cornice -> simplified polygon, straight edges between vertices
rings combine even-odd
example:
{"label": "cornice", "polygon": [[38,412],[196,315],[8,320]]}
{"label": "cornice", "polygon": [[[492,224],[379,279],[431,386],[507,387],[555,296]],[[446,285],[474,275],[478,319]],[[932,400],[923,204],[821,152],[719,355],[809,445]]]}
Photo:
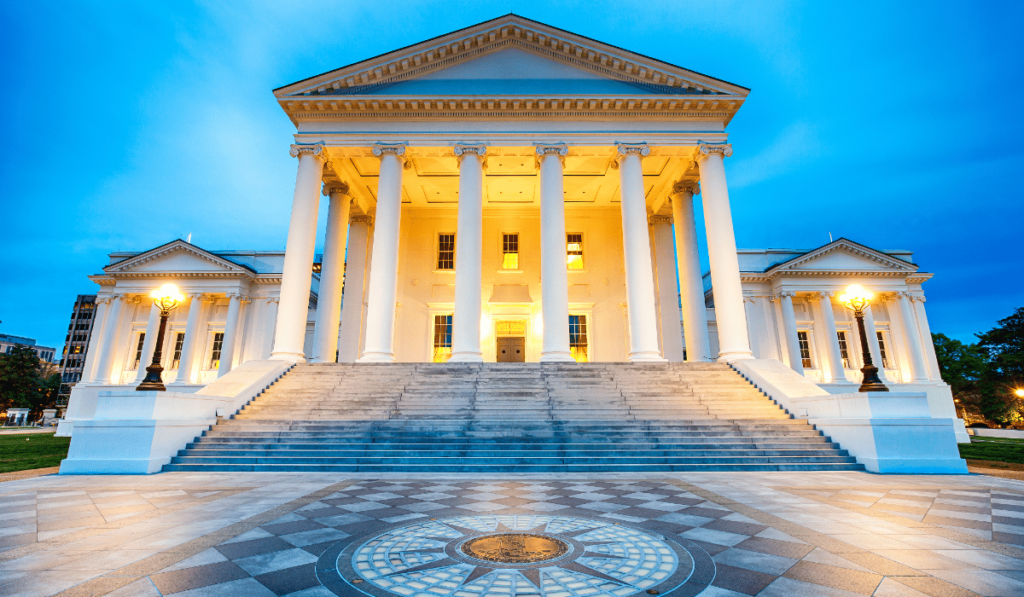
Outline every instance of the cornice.
{"label": "cornice", "polygon": [[[234,275],[239,275],[250,277],[255,274],[252,270],[198,248],[184,241],[176,240],[159,247],[122,260],[103,268],[105,273],[112,276],[136,276],[143,277],[163,274],[151,274],[128,272],[126,270],[173,253],[184,252],[200,259],[224,268]],[[211,272],[211,274],[221,274],[229,272]]]}

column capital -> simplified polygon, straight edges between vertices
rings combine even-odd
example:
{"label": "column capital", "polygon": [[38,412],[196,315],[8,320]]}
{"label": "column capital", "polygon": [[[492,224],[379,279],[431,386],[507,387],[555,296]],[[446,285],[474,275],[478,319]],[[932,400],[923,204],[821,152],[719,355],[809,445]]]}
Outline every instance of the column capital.
{"label": "column capital", "polygon": [[811,299],[818,300],[822,299],[825,293],[816,291],[814,292],[809,292],[804,295],[806,299]]}
{"label": "column capital", "polygon": [[535,146],[537,155],[542,157],[546,155],[554,154],[563,157],[567,155],[568,147],[565,143],[559,144],[539,144]]}
{"label": "column capital", "polygon": [[405,144],[397,143],[377,143],[372,146],[371,150],[374,156],[381,157],[385,155],[393,155],[401,157],[404,157],[406,152],[407,147]]}
{"label": "column capital", "polygon": [[231,299],[243,299],[247,298],[244,294],[237,292],[230,292],[225,294],[226,298]]}
{"label": "column capital", "polygon": [[215,303],[217,299],[216,297],[210,294],[202,294],[201,299],[203,303]]}
{"label": "column capital", "polygon": [[299,157],[304,154],[311,155],[318,158],[323,162],[327,161],[326,147],[322,144],[305,145],[291,144],[289,153],[293,157]]}
{"label": "column capital", "polygon": [[668,215],[652,215],[648,218],[650,224],[672,224],[673,220],[672,216]]}
{"label": "column capital", "polygon": [[927,299],[923,296],[915,295],[911,295],[910,298],[912,302],[916,302],[925,303]]}
{"label": "column capital", "polygon": [[268,305],[271,304],[277,304],[281,301],[279,297],[266,297],[265,300]]}
{"label": "column capital", "polygon": [[188,292],[190,293],[186,293],[186,296],[193,300],[196,299],[202,299],[204,295],[202,294],[204,293],[196,292]]}
{"label": "column capital", "polygon": [[114,298],[114,295],[108,295],[110,296],[97,297],[94,301],[98,304],[107,304],[111,303]]}
{"label": "column capital", "polygon": [[617,153],[610,165],[616,171],[620,165],[620,161],[627,156],[632,155],[636,155],[641,159],[650,154],[650,147],[645,143],[632,144],[622,143],[617,143]]}
{"label": "column capital", "polygon": [[720,154],[723,158],[732,156],[732,145],[727,143],[715,144],[710,144],[701,142],[698,145],[695,157],[696,161],[699,161],[713,154]]}
{"label": "column capital", "polygon": [[337,182],[327,183],[325,182],[323,186],[322,193],[325,196],[331,196],[337,194],[343,196],[349,194],[350,188],[348,184],[343,182]]}
{"label": "column capital", "polygon": [[899,297],[899,293],[895,292],[883,292],[876,295],[881,303],[892,302],[896,301]]}
{"label": "column capital", "polygon": [[793,298],[796,296],[796,292],[792,291],[781,291],[776,293],[776,295],[780,298]]}
{"label": "column capital", "polygon": [[700,186],[698,181],[678,181],[673,185],[672,192],[673,195],[688,193],[692,196],[700,195]]}
{"label": "column capital", "polygon": [[352,216],[350,221],[353,223],[364,223],[368,226],[372,225],[373,221],[373,217],[368,215],[359,215],[355,216]]}
{"label": "column capital", "polygon": [[455,144],[453,150],[458,159],[459,163],[461,164],[462,159],[468,155],[474,155],[478,156],[482,159],[486,156],[487,146],[482,144]]}

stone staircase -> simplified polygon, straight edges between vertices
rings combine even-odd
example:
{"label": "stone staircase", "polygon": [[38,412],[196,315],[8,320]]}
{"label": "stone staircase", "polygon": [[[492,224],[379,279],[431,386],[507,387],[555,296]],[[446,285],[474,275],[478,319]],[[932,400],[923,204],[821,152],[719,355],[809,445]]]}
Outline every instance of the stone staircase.
{"label": "stone staircase", "polygon": [[635,365],[621,363],[569,364],[303,364],[295,367],[231,419],[222,421],[179,453],[164,471],[490,472],[542,472],[788,470],[864,470],[849,454],[804,422],[791,417],[724,363],[695,363]]}

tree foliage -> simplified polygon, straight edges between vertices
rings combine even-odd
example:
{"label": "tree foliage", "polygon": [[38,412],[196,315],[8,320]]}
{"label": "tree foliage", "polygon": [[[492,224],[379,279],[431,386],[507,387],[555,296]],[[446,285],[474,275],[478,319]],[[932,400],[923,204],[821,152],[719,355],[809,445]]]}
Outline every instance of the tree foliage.
{"label": "tree foliage", "polygon": [[1024,426],[1024,399],[1016,395],[1015,390],[1024,387],[1024,307],[1020,307],[1010,316],[997,322],[997,326],[987,332],[977,334],[978,342],[974,344],[966,344],[939,334],[932,335],[943,380],[951,386],[954,395],[969,413],[975,412],[996,423]]}
{"label": "tree foliage", "polygon": [[53,406],[56,401],[60,385],[60,374],[47,374],[46,370],[33,350],[25,347],[17,346],[8,353],[0,354],[0,410],[6,410],[10,408],[30,408],[32,416],[38,416],[42,409]]}

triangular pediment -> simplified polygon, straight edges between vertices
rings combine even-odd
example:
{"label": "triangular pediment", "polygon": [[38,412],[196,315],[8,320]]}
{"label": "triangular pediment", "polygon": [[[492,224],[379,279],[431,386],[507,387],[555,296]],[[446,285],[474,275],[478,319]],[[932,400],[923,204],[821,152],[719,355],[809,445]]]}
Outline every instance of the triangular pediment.
{"label": "triangular pediment", "polygon": [[483,110],[517,111],[572,110],[603,111],[629,109],[692,116],[701,115],[728,121],[743,102],[749,89],[515,15],[508,15],[279,88],[273,93],[292,119],[361,115],[460,116]]}
{"label": "triangular pediment", "polygon": [[769,268],[768,273],[860,272],[865,273],[915,273],[918,269],[917,265],[892,256],[888,254],[842,238],[833,242]]}
{"label": "triangular pediment", "polygon": [[256,273],[249,268],[235,263],[181,240],[176,240],[164,245],[119,261],[104,268],[105,273],[113,275],[124,275],[175,272],[173,273],[214,275],[234,274],[250,276]]}

